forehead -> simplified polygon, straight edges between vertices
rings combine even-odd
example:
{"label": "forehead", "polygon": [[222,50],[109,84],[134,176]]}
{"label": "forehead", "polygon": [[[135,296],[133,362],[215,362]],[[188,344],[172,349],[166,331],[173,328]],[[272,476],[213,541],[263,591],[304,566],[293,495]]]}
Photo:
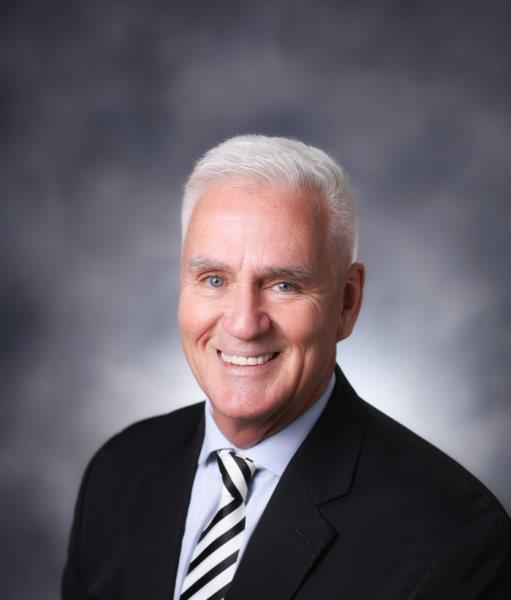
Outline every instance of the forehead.
{"label": "forehead", "polygon": [[207,188],[198,201],[191,216],[186,237],[184,250],[186,255],[199,254],[207,256],[209,252],[220,253],[262,253],[269,255],[277,253],[314,255],[321,252],[326,239],[327,221],[327,213],[325,205],[311,193],[303,190],[297,190],[273,184],[262,184],[248,179],[240,178],[234,180],[214,182]]}

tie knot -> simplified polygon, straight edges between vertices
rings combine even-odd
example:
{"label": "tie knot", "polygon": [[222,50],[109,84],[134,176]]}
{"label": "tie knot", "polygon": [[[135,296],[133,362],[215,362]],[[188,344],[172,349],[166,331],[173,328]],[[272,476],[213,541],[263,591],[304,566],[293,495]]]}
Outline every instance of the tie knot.
{"label": "tie knot", "polygon": [[217,452],[217,461],[221,473],[224,489],[234,498],[238,498],[245,502],[248,491],[248,487],[258,467],[251,459],[238,456],[232,450],[222,449]]}

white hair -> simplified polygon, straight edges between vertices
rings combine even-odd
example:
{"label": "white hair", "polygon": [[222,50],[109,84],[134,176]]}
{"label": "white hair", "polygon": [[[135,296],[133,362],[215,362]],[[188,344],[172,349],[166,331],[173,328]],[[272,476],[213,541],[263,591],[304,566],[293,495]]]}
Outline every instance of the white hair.
{"label": "white hair", "polygon": [[185,186],[181,216],[183,244],[190,219],[195,205],[207,187],[215,181],[239,177],[251,177],[263,183],[282,184],[293,189],[311,191],[315,197],[323,198],[330,208],[329,224],[333,256],[333,264],[351,265],[357,254],[358,230],[357,208],[347,176],[343,169],[324,151],[296,140],[282,137],[271,137],[259,135],[244,135],[231,138],[208,151],[196,164]]}

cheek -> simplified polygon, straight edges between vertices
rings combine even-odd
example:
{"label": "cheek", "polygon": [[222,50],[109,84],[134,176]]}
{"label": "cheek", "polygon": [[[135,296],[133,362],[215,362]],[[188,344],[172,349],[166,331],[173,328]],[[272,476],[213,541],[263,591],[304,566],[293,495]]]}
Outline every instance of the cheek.
{"label": "cheek", "polygon": [[201,299],[183,294],[180,299],[178,314],[178,321],[180,330],[183,337],[190,339],[197,339],[205,333],[215,324],[215,314],[214,307],[211,302],[206,299]]}
{"label": "cheek", "polygon": [[305,344],[312,343],[320,339],[328,339],[328,335],[330,326],[330,321],[325,312],[313,302],[309,302],[294,306],[288,305],[282,310],[276,320],[282,333],[290,343]]}

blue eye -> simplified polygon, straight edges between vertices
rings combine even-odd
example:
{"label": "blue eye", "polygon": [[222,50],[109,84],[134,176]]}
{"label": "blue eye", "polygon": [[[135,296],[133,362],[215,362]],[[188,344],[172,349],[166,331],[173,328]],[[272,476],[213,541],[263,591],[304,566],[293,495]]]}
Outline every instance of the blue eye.
{"label": "blue eye", "polygon": [[283,292],[291,292],[296,291],[296,287],[294,285],[287,282],[279,282],[274,286],[278,291]]}
{"label": "blue eye", "polygon": [[223,278],[222,278],[218,276],[208,276],[207,279],[209,285],[213,288],[220,288],[223,286],[224,282]]}

